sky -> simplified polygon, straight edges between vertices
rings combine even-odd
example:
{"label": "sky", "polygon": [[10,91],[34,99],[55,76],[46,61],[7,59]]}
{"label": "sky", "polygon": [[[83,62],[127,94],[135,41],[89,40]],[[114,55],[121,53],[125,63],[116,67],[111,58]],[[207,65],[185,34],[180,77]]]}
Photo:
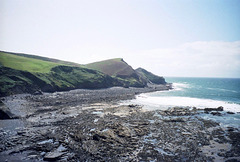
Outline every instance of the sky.
{"label": "sky", "polygon": [[21,53],[32,54],[74,62],[82,64],[113,58],[122,58],[130,65],[134,68],[142,67],[156,74],[163,76],[204,77],[221,77],[240,78],[240,0],[100,0],[9,0],[0,0],[0,50]]}

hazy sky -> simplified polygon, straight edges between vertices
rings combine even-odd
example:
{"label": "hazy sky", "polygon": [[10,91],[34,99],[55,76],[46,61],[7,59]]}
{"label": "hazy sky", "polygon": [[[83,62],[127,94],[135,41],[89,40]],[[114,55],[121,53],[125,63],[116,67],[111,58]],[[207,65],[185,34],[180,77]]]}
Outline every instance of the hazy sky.
{"label": "hazy sky", "polygon": [[33,54],[71,61],[83,64],[95,61],[118,57],[122,58],[135,68],[142,67],[159,75],[168,76],[220,77],[240,77],[240,0],[127,0],[17,0],[0,0],[0,50]]}

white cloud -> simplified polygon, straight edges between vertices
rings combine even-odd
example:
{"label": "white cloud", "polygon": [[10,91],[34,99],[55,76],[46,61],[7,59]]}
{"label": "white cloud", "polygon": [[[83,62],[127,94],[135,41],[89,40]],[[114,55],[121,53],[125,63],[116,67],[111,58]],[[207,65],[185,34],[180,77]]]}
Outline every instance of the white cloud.
{"label": "white cloud", "polygon": [[[60,49],[59,48],[59,52],[55,52],[57,56],[52,56],[50,57],[76,62],[82,64],[114,58],[124,58],[125,61],[134,68],[142,67],[156,74],[164,76],[174,76],[197,77],[240,77],[240,41],[231,42],[213,41],[208,42],[206,41],[199,41],[197,42],[191,42],[183,44],[173,48],[163,48],[141,51],[126,49],[114,46],[104,45],[106,46],[94,46],[88,45],[84,46],[64,48],[64,50]],[[52,51],[46,51],[46,53],[55,53]],[[47,58],[49,56],[46,54]]]}
{"label": "white cloud", "polygon": [[137,59],[138,60],[136,63],[136,57],[129,60],[134,66],[141,66],[160,75],[167,76],[184,76],[207,77],[240,77],[240,41],[231,42],[213,41],[208,42],[201,41],[197,42],[192,42],[183,44],[175,48],[163,49],[156,49],[143,51],[139,53]]}

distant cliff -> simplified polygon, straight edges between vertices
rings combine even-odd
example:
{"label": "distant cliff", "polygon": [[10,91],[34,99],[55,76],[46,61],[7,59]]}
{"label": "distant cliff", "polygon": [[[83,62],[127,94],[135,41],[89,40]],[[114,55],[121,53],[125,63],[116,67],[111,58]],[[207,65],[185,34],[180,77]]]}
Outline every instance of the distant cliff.
{"label": "distant cliff", "polygon": [[139,75],[143,78],[149,83],[158,84],[166,84],[166,82],[164,78],[159,76],[155,75],[152,73],[142,68],[138,68],[137,70],[136,68],[136,71],[138,74]]}
{"label": "distant cliff", "polygon": [[116,78],[125,86],[141,87],[145,87],[147,83],[146,80],[139,76],[137,72],[121,58],[114,58],[116,59],[111,59],[97,62],[91,63],[86,65],[86,67],[96,70],[97,70],[114,78]]}

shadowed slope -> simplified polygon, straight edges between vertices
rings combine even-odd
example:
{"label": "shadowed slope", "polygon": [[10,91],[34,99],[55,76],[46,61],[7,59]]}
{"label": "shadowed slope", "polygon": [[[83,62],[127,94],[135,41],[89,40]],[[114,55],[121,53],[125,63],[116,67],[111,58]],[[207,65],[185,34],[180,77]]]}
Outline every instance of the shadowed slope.
{"label": "shadowed slope", "polygon": [[124,76],[124,75],[128,76],[133,74],[134,73],[135,73],[134,69],[126,63],[123,59],[119,58],[114,58],[116,59],[111,59],[97,62],[91,63],[86,65],[86,67],[101,71],[102,72],[108,75],[112,76],[116,76],[120,75]]}
{"label": "shadowed slope", "polygon": [[156,84],[166,84],[166,82],[164,78],[159,76],[155,75],[152,73],[142,68],[139,68],[135,70],[140,76],[148,81],[148,82]]}
{"label": "shadowed slope", "polygon": [[99,71],[90,69],[80,66],[72,66],[63,64],[65,61],[57,61],[58,63],[50,61],[49,62],[49,58],[40,57],[32,55],[22,54],[21,55],[12,53],[4,52],[0,52],[0,96],[4,96],[13,94],[28,93],[33,93],[38,90],[41,90],[45,92],[49,92],[62,91],[74,89],[79,88],[89,88],[87,89],[105,88],[115,86],[121,86],[124,85],[117,80]]}
{"label": "shadowed slope", "polygon": [[106,60],[98,62],[91,63],[86,65],[86,67],[100,71],[108,75],[126,80],[129,82],[129,86],[133,86],[142,87],[146,86],[146,84],[147,82],[137,74],[133,68],[126,63],[123,59],[119,58],[115,58],[115,59]]}

